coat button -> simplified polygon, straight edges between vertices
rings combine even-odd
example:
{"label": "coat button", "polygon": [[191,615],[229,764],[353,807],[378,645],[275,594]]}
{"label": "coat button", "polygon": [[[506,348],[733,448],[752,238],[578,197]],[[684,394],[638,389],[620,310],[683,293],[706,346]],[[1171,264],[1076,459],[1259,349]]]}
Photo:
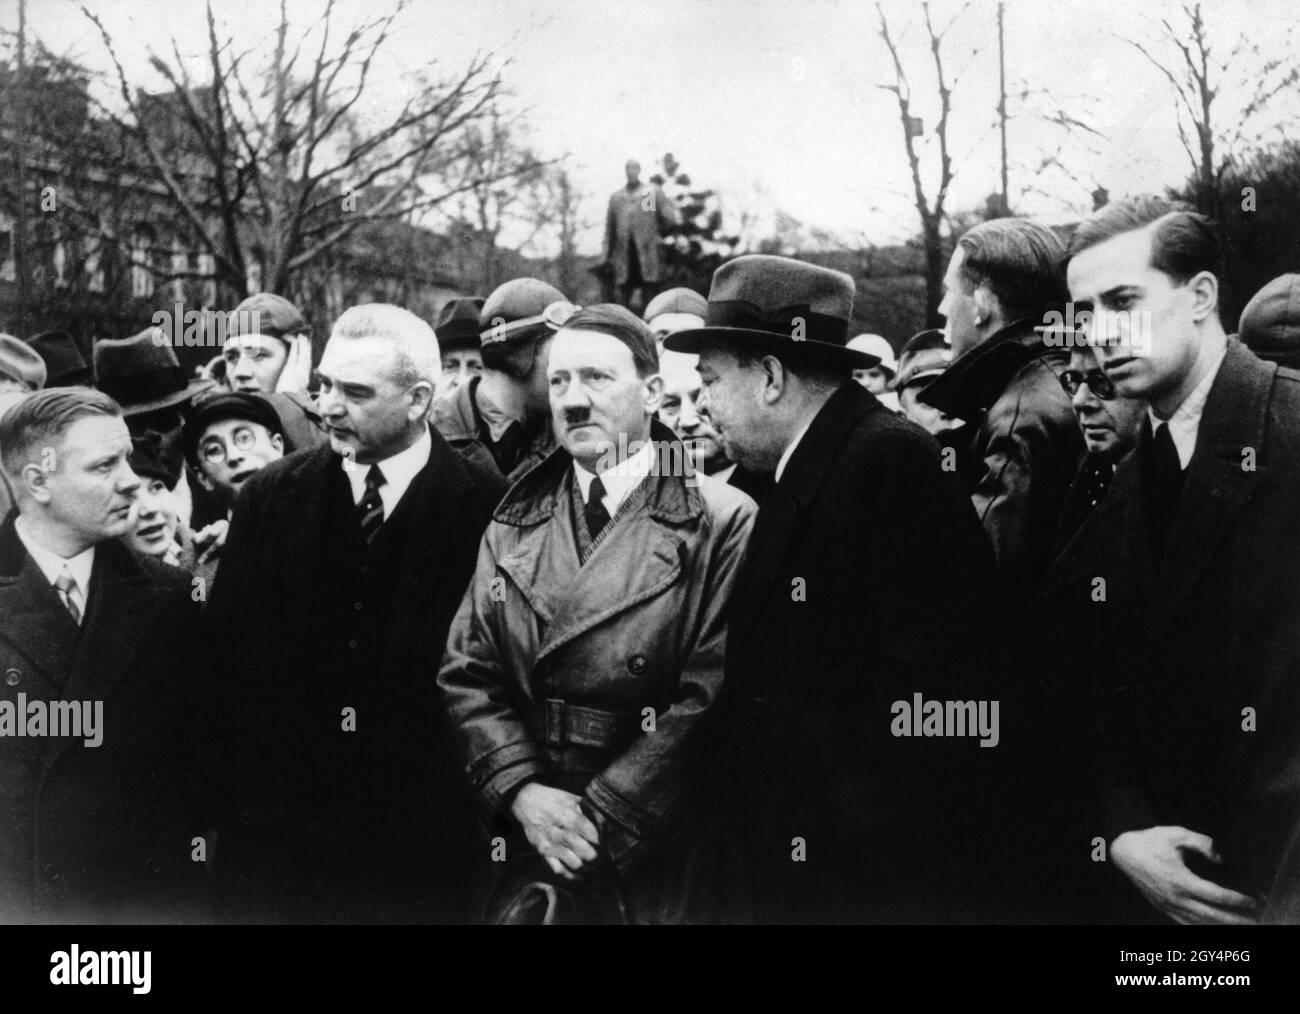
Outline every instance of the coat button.
{"label": "coat button", "polygon": [[647,667],[647,660],[644,655],[639,654],[635,654],[628,660],[627,665],[628,669],[632,674],[637,675],[644,673]]}
{"label": "coat button", "polygon": [[11,687],[18,686],[21,681],[21,673],[16,668],[8,668],[5,673],[5,683]]}
{"label": "coat button", "polygon": [[354,603],[354,609],[357,611],[363,611],[363,603],[359,601]]}
{"label": "coat button", "polygon": [[49,882],[56,882],[60,877],[60,871],[56,864],[52,863],[47,863],[42,872],[45,880]]}
{"label": "coat button", "polygon": [[146,860],[145,865],[148,870],[151,874],[156,875],[160,873],[162,868],[161,863],[155,858],[151,857]]}
{"label": "coat button", "polygon": [[549,661],[543,661],[538,663],[535,669],[536,676],[542,679],[548,678],[551,672],[551,667]]}

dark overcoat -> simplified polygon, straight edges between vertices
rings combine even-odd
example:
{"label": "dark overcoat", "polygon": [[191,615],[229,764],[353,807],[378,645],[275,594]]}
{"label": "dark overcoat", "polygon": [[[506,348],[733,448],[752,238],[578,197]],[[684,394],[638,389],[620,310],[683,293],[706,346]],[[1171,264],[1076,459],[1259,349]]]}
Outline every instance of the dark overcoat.
{"label": "dark overcoat", "polygon": [[1086,831],[1111,841],[1124,831],[1177,824],[1213,838],[1224,863],[1209,875],[1225,886],[1259,898],[1300,890],[1300,885],[1275,883],[1300,818],[1300,539],[1300,374],[1261,360],[1232,339],[1210,391],[1168,536],[1163,568],[1153,567],[1145,512],[1143,463],[1150,435],[1145,428],[1137,449],[1119,465],[1111,489],[1057,560],[1047,587],[1053,614],[1072,617],[1070,641],[1052,654],[1070,664],[1063,682],[1077,704],[1090,703],[1095,766],[1089,776],[1093,805]]}
{"label": "dark overcoat", "polygon": [[433,430],[431,455],[366,552],[340,458],[326,446],[269,464],[241,491],[205,618],[222,706],[214,710],[212,767],[220,790],[221,852],[217,866],[219,895],[228,918],[280,921],[459,921],[465,918],[467,851],[474,846],[472,819],[449,754],[435,680],[449,625],[471,576],[479,538],[504,488],[501,479],[466,462]]}
{"label": "dark overcoat", "polygon": [[195,921],[206,917],[203,852],[192,840],[207,833],[190,757],[192,688],[200,670],[195,645],[198,617],[188,572],[137,557],[114,539],[97,546],[84,622],[79,628],[14,532],[15,511],[0,528],[0,700],[14,707],[21,701],[102,702],[102,743],[90,747],[83,738],[0,738],[0,921],[125,923]]}
{"label": "dark overcoat", "polygon": [[[958,478],[943,468],[935,439],[883,406],[859,385],[846,383],[823,406],[793,453],[781,478],[762,504],[736,586],[729,626],[726,669],[731,721],[715,791],[746,874],[734,917],[783,922],[849,922],[966,918],[957,871],[979,839],[963,840],[963,823],[980,811],[979,787],[962,781],[994,753],[975,738],[918,738],[893,735],[895,701],[986,699],[993,572],[992,550]],[[744,893],[753,898],[752,914],[739,910]]]}

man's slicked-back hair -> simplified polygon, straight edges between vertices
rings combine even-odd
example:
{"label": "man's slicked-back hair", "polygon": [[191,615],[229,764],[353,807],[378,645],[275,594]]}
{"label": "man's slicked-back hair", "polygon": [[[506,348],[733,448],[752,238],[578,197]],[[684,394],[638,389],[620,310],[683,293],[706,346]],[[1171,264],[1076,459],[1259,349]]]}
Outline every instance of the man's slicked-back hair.
{"label": "man's slicked-back hair", "polygon": [[56,446],[66,431],[78,420],[91,416],[122,417],[122,409],[114,399],[99,391],[85,387],[48,388],[28,395],[0,416],[0,459],[6,472],[16,480],[27,464],[41,461],[45,448]]}
{"label": "man's slicked-back hair", "polygon": [[1067,247],[1067,261],[1082,251],[1125,233],[1153,226],[1150,266],[1170,276],[1179,286],[1204,270],[1222,278],[1222,256],[1220,243],[1214,224],[1208,217],[1193,210],[1189,204],[1152,195],[1138,195],[1103,207],[1081,222],[1072,235]]}
{"label": "man's slicked-back hair", "polygon": [[372,303],[350,307],[340,315],[331,332],[331,338],[356,339],[379,337],[392,342],[397,350],[397,383],[409,386],[422,380],[434,385],[441,374],[441,356],[436,334],[429,324],[406,309],[390,304]]}
{"label": "man's slicked-back hair", "polygon": [[606,334],[616,338],[628,347],[632,354],[638,376],[643,378],[658,373],[659,369],[658,353],[653,334],[645,322],[623,306],[606,303],[583,308],[570,317],[563,326],[564,330],[590,331]]}
{"label": "man's slicked-back hair", "polygon": [[965,233],[957,243],[964,253],[959,274],[969,293],[982,285],[995,296],[1007,321],[1042,313],[1061,306],[1069,300],[1064,271],[1065,248],[1054,232],[1027,219],[1019,218],[1003,218],[981,223]]}

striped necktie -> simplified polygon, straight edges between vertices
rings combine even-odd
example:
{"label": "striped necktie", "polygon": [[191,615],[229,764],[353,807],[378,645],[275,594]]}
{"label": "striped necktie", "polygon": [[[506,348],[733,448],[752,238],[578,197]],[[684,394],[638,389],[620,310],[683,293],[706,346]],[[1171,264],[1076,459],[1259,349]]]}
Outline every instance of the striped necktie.
{"label": "striped necktie", "polygon": [[363,496],[357,508],[357,512],[363,538],[369,548],[384,521],[384,506],[378,490],[387,481],[378,465],[372,465],[366,476]]}
{"label": "striped necktie", "polygon": [[66,571],[58,575],[54,582],[54,586],[59,595],[61,600],[77,625],[81,624],[82,614],[73,594],[78,588],[77,581]]}

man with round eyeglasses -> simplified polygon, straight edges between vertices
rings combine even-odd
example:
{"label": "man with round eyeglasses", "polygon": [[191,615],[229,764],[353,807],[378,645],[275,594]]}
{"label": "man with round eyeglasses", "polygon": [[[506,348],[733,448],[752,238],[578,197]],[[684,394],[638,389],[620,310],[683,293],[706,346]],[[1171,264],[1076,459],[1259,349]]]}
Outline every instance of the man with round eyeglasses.
{"label": "man with round eyeglasses", "polygon": [[269,463],[282,457],[285,452],[283,429],[278,415],[268,402],[254,394],[238,392],[221,392],[199,400],[185,425],[184,436],[186,455],[201,485],[219,499],[226,514],[230,511],[240,490],[249,479]]}
{"label": "man with round eyeglasses", "polygon": [[1120,397],[1113,384],[1100,366],[1094,348],[1080,343],[1072,348],[1069,365],[1059,378],[1063,388],[1070,399],[1084,438],[1085,452],[1080,461],[1079,469],[1067,495],[1055,541],[1058,552],[1065,545],[1096,506],[1106,497],[1119,462],[1136,446],[1147,405],[1145,399]]}

